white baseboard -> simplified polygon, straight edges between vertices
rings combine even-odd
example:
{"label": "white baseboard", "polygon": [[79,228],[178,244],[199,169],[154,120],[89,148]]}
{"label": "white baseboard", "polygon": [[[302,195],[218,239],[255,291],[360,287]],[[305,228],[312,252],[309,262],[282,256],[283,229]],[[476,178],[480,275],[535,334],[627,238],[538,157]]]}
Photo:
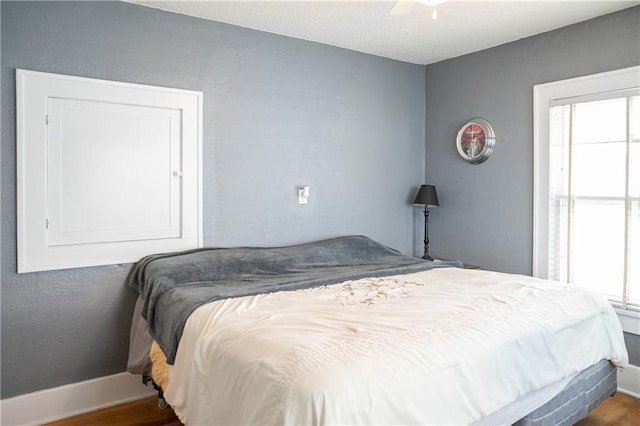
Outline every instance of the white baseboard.
{"label": "white baseboard", "polygon": [[640,367],[633,365],[629,365],[622,370],[618,370],[617,377],[617,383],[618,387],[617,390],[621,393],[631,396],[637,399],[640,399]]}
{"label": "white baseboard", "polygon": [[126,373],[121,373],[113,375],[71,384],[5,399],[0,401],[0,425],[31,425],[40,424],[57,420],[150,396],[154,394],[153,388],[142,385],[141,376]]}

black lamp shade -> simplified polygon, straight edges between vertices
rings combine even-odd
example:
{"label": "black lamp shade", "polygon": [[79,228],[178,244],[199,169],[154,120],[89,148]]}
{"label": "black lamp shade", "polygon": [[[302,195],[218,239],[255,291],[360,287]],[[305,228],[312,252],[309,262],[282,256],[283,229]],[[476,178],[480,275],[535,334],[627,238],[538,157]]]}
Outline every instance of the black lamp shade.
{"label": "black lamp shade", "polygon": [[432,185],[422,185],[419,190],[417,194],[413,203],[415,205],[423,205],[427,207],[435,207],[439,206],[438,195],[437,197],[436,187]]}

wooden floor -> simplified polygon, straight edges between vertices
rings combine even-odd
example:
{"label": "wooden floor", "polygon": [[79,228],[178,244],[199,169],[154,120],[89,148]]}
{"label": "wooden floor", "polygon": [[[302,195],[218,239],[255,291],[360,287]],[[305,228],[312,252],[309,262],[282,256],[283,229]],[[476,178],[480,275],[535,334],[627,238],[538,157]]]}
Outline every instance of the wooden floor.
{"label": "wooden floor", "polygon": [[[130,403],[97,411],[49,424],[49,426],[121,425],[137,425],[158,426],[162,425],[177,426],[182,425],[170,408],[163,410],[158,408],[156,398],[154,397]],[[640,400],[618,393],[613,397],[606,400],[586,418],[577,423],[577,426],[640,426]]]}
{"label": "wooden floor", "polygon": [[602,426],[606,425],[617,426],[636,426],[640,425],[640,400],[634,398],[623,394],[618,393],[613,397],[609,398],[589,414],[589,416],[577,423],[577,426]]}
{"label": "wooden floor", "polygon": [[156,396],[121,405],[112,407],[74,417],[49,424],[51,426],[78,426],[101,425],[120,425],[159,426],[163,425],[172,426],[182,426],[182,424],[178,419],[171,408],[163,409],[158,408]]}

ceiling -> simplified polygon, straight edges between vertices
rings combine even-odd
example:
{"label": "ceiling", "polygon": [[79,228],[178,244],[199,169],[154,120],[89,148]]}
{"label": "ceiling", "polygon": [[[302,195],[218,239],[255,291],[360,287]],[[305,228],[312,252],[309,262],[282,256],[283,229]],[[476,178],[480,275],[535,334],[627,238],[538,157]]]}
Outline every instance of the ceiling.
{"label": "ceiling", "polygon": [[595,0],[547,1],[493,0],[450,0],[437,6],[438,20],[432,20],[432,6],[416,3],[408,14],[390,15],[394,0],[307,1],[301,0],[275,1],[271,0],[173,1],[125,0],[133,3],[178,13],[344,48],[416,64],[428,64],[498,45],[610,13],[639,4],[640,1]]}

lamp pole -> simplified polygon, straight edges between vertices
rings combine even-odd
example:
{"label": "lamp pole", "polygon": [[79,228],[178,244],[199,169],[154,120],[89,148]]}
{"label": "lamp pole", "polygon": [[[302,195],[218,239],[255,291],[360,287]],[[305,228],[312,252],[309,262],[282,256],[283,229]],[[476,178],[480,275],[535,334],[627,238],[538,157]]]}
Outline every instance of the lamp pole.
{"label": "lamp pole", "polygon": [[422,257],[423,259],[432,261],[434,259],[429,255],[428,250],[429,243],[428,226],[428,219],[429,211],[426,204],[425,203],[424,210],[424,219],[425,223],[424,230],[424,253]]}

